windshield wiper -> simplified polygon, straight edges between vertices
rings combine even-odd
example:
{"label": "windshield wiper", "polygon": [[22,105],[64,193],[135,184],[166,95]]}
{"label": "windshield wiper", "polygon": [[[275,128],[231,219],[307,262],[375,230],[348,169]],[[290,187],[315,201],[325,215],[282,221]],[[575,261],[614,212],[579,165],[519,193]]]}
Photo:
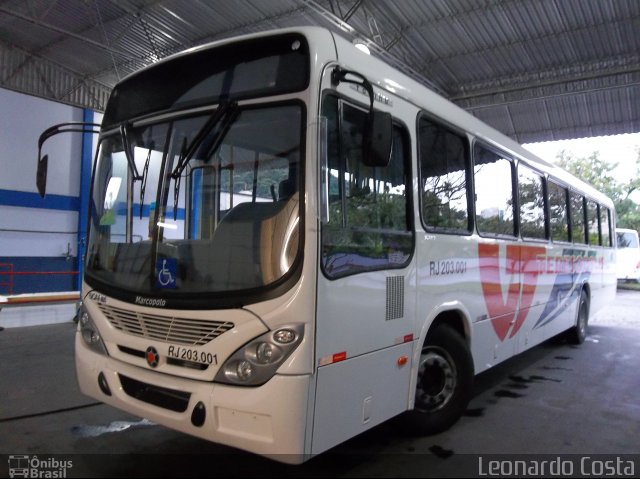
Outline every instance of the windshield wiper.
{"label": "windshield wiper", "polygon": [[[174,221],[178,220],[177,219],[177,207],[179,196],[179,192],[181,184],[181,179],[182,177],[180,173],[177,177],[178,178],[174,177],[174,204],[173,211]],[[183,160],[181,159],[186,157],[187,145],[187,140],[184,136],[181,149],[180,158],[178,164]]]}
{"label": "windshield wiper", "polygon": [[238,113],[238,106],[237,102],[226,102],[220,104],[218,108],[198,132],[189,145],[184,144],[177,164],[170,176],[174,179],[174,204],[173,209],[174,221],[177,221],[177,207],[182,173],[205,139],[209,138],[210,140],[205,161],[211,152],[215,151],[225,136],[228,130],[237,117]]}
{"label": "windshield wiper", "polygon": [[124,122],[120,126],[120,133],[126,158],[130,168],[133,175],[133,181],[142,180],[143,178],[138,172],[136,167],[135,162],[132,156],[128,139],[128,126]]}
{"label": "windshield wiper", "polygon": [[140,209],[139,211],[140,219],[142,219],[143,213],[144,198],[145,194],[147,180],[150,162],[152,150],[154,149],[153,141],[149,148],[143,171],[141,180],[140,193]]}
{"label": "windshield wiper", "polygon": [[171,174],[172,179],[176,179],[180,176],[184,169],[204,140],[211,132],[213,140],[211,148],[215,148],[224,136],[224,134],[236,117],[238,112],[238,107],[237,102],[226,102],[221,104],[199,131],[188,146],[185,151],[182,152],[177,164]]}

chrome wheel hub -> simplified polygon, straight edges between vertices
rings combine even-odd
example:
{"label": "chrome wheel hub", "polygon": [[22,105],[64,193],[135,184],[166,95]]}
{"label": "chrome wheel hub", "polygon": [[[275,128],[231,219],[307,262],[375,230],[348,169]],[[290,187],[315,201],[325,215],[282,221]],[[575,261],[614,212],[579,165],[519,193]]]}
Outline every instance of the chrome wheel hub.
{"label": "chrome wheel hub", "polygon": [[457,382],[455,365],[449,354],[444,350],[440,348],[428,347],[423,352],[420,358],[418,373],[418,379],[416,389],[416,397],[415,408],[419,410],[430,412],[438,410],[442,408],[450,401],[453,396]]}

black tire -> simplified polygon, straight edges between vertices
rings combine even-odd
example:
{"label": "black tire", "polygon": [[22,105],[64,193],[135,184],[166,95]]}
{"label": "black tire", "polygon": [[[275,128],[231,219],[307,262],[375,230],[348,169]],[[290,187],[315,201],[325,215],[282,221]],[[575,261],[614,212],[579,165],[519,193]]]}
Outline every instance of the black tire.
{"label": "black tire", "polygon": [[414,409],[407,412],[404,416],[409,431],[415,434],[425,435],[439,433],[451,427],[463,414],[471,397],[473,386],[474,370],[472,356],[466,343],[459,333],[445,323],[436,327],[428,336],[422,351],[418,368],[418,374]]}
{"label": "black tire", "polygon": [[578,345],[583,343],[586,340],[589,316],[589,299],[587,294],[583,289],[580,294],[576,319],[576,324],[567,332],[567,339],[569,343]]}

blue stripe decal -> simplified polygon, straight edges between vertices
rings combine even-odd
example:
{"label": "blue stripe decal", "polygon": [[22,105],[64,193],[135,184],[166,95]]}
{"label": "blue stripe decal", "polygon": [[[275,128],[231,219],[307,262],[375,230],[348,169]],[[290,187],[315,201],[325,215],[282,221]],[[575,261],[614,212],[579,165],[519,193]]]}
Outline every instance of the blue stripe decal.
{"label": "blue stripe decal", "polygon": [[80,203],[79,197],[49,194],[42,198],[35,192],[29,192],[0,189],[0,205],[22,207],[46,209],[70,211],[78,211]]}
{"label": "blue stripe decal", "polygon": [[[591,272],[587,270],[582,272],[558,273],[550,294],[548,301],[541,315],[533,327],[535,329],[544,326],[558,317],[570,306],[573,301],[578,301],[581,285],[589,281]],[[561,256],[565,257],[578,258],[585,257],[585,251],[577,249],[564,249]],[[586,257],[596,258],[596,253],[590,251]]]}

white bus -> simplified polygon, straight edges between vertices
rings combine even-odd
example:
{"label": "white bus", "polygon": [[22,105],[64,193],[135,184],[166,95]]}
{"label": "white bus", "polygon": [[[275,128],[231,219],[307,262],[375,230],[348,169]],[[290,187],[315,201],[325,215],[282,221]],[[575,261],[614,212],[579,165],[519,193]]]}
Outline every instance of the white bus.
{"label": "white bus", "polygon": [[638,232],[632,229],[616,228],[617,265],[617,278],[621,281],[640,281],[640,245]]}
{"label": "white bus", "polygon": [[[122,80],[113,91],[104,114],[93,173],[81,314],[76,342],[77,377],[82,391],[91,397],[173,429],[286,462],[299,463],[397,415],[405,414],[407,426],[427,434],[448,429],[465,411],[475,375],[566,330],[577,344],[584,340],[589,316],[613,299],[616,287],[613,204],[606,196],[532,154],[440,96],[327,30],[310,27],[263,33],[218,42],[174,55]],[[43,192],[46,162],[43,157],[38,174]]]}

